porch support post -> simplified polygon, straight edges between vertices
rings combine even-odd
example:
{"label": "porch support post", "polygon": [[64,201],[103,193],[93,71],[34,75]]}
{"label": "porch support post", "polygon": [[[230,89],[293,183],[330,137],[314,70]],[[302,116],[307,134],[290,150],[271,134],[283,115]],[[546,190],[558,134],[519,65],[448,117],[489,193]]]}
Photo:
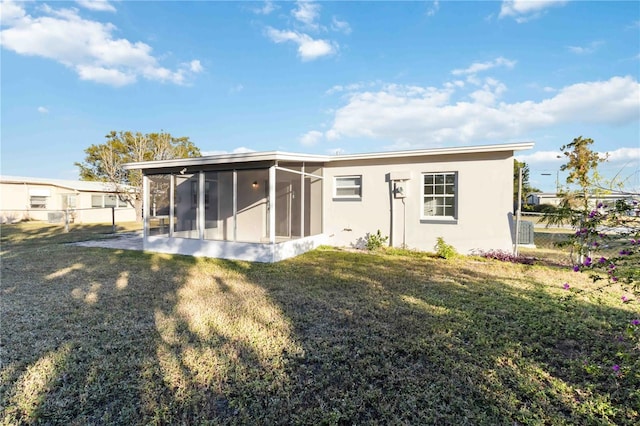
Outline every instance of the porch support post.
{"label": "porch support post", "polygon": [[170,201],[169,212],[169,237],[174,237],[175,208],[175,190],[176,176],[170,173],[170,180],[169,178],[170,186],[170,198],[169,203]]}
{"label": "porch support post", "polygon": [[232,174],[233,178],[232,197],[233,224],[233,241],[237,241],[237,170],[234,169]]}
{"label": "porch support post", "polygon": [[301,187],[300,193],[301,195],[300,199],[301,207],[300,212],[301,210],[300,225],[300,238],[305,237],[305,195],[306,197],[305,190],[305,162],[302,163],[301,172],[302,172],[300,177]]}
{"label": "porch support post", "polygon": [[146,238],[149,234],[149,217],[151,213],[149,200],[150,202],[149,191],[150,191],[149,184],[149,179],[147,175],[143,175],[143,179],[142,184],[143,184],[142,191],[142,198],[143,196],[142,204],[143,212],[142,216],[143,224],[143,238],[147,239]]}
{"label": "porch support post", "polygon": [[197,222],[199,239],[204,240],[205,226],[205,175],[203,171],[200,171],[198,177],[199,175],[198,186],[198,206],[197,211],[198,217]]}
{"label": "porch support post", "polygon": [[269,217],[269,241],[271,244],[275,244],[276,238],[276,229],[275,231],[276,221],[275,213],[276,207],[276,169],[275,164],[269,168],[269,207],[268,211]]}

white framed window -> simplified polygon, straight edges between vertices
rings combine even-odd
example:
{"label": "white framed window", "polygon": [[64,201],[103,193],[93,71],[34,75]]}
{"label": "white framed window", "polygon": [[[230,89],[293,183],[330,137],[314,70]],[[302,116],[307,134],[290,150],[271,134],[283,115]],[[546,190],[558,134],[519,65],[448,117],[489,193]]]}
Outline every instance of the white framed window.
{"label": "white framed window", "polygon": [[45,196],[36,196],[32,195],[31,197],[30,195],[30,208],[35,209],[46,209],[47,205],[47,197]]}
{"label": "white framed window", "polygon": [[427,219],[457,219],[457,172],[438,172],[436,173],[423,173],[423,201],[422,218]]}
{"label": "white framed window", "polygon": [[116,207],[124,208],[128,206],[127,202],[121,199],[115,194],[101,194],[97,195],[91,195],[91,208],[107,208]]}
{"label": "white framed window", "polygon": [[351,175],[349,176],[336,176],[334,182],[334,198],[358,200],[362,198],[362,175]]}

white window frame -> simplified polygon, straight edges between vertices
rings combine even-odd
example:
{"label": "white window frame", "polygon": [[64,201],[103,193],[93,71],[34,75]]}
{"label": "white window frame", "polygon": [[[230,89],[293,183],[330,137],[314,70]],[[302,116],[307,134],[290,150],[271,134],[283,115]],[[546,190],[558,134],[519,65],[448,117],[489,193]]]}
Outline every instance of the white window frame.
{"label": "white window frame", "polygon": [[[94,208],[117,208],[115,209],[126,208],[130,205],[125,201],[121,200],[117,193],[105,193],[101,194],[91,194],[91,207]],[[115,196],[115,205],[107,205],[106,201],[108,196],[110,198]],[[94,204],[94,197],[99,197],[101,201],[100,205]]]}
{"label": "white window frame", "polygon": [[[47,202],[49,197],[41,195],[30,195],[29,199],[29,203],[30,209],[37,209],[42,210],[47,209]],[[33,202],[37,200],[36,199],[41,202]]]}
{"label": "white window frame", "polygon": [[[444,171],[442,172],[426,172],[422,173],[421,182],[421,189],[422,201],[420,204],[420,216],[422,220],[457,220],[458,216],[458,191],[459,177],[458,172],[452,171]],[[439,215],[435,214],[431,215],[425,215],[425,203],[427,197],[440,199],[453,197],[453,215]],[[442,194],[433,193],[427,194],[425,190],[426,189],[425,178],[427,176],[433,176],[435,182],[436,176],[440,176],[444,176],[445,183],[444,184],[445,189]],[[453,184],[453,194],[446,193],[446,176],[453,176],[454,180]]]}
{"label": "white window frame", "polygon": [[[333,198],[343,200],[362,200],[363,179],[362,175],[341,175],[334,177],[334,183]],[[338,195],[338,189],[344,189],[342,188],[357,189],[358,195]],[[360,185],[339,185],[340,180],[345,180],[348,179],[359,179]]]}

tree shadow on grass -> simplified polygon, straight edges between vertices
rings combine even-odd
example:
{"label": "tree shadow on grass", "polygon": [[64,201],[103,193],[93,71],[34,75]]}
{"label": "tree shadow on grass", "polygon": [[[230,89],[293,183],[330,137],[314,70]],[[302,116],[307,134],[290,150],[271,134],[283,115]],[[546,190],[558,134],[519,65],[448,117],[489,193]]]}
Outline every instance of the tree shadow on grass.
{"label": "tree shadow on grass", "polygon": [[[443,261],[407,262],[407,259],[334,252],[309,254],[282,265],[253,265],[247,276],[267,289],[270,296],[291,321],[305,355],[289,365],[288,373],[292,382],[305,385],[296,387],[297,404],[291,411],[314,423],[331,419],[351,424],[368,422],[423,424],[599,423],[621,424],[637,422],[639,400],[632,390],[638,386],[638,378],[630,374],[620,379],[611,370],[619,345],[616,338],[621,326],[629,321],[631,312],[578,300],[569,301],[549,291],[549,286],[532,280],[524,266],[518,266],[521,275],[504,276],[487,262],[487,273],[478,267],[466,268],[463,263],[449,264]],[[588,374],[583,363],[595,354],[604,356],[604,364]]]}
{"label": "tree shadow on grass", "polygon": [[17,245],[20,255],[3,257],[2,270],[3,274],[1,312],[2,326],[0,404],[3,408],[0,417],[4,424],[35,423],[76,424],[195,423],[202,420],[233,419],[237,410],[230,405],[230,395],[242,388],[243,383],[259,370],[261,375],[273,368],[251,342],[236,334],[226,332],[223,326],[234,322],[233,314],[242,318],[252,327],[263,327],[261,313],[251,307],[236,308],[245,302],[233,293],[240,287],[227,285],[228,272],[214,264],[208,266],[217,277],[204,277],[228,295],[225,308],[230,318],[216,322],[223,310],[207,311],[207,304],[216,293],[204,294],[198,285],[197,259],[192,257],[159,255],[119,250],[92,249],[55,244],[46,244],[33,251]]}
{"label": "tree shadow on grass", "polygon": [[320,250],[278,264],[256,264],[50,244],[31,255],[27,249],[4,260],[2,292],[2,373],[0,401],[4,423],[101,424],[107,423],[324,424],[420,424],[633,423],[637,418],[637,399],[623,399],[625,387],[637,387],[637,378],[616,378],[604,367],[594,376],[586,373],[581,361],[594,352],[611,355],[617,325],[627,320],[630,312],[580,300],[564,301],[524,266],[510,264],[498,269],[491,262],[472,267],[469,263]]}

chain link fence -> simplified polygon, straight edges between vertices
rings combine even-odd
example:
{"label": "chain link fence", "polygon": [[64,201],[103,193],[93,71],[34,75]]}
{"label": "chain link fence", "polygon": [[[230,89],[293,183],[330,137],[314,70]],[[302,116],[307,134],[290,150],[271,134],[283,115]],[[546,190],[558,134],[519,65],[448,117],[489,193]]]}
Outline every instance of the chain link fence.
{"label": "chain link fence", "polygon": [[60,232],[69,232],[74,229],[96,229],[96,232],[102,233],[109,232],[114,233],[124,230],[131,230],[142,229],[142,223],[136,222],[136,217],[135,210],[131,208],[103,207],[105,208],[94,208],[59,210],[42,209],[20,210],[0,210],[0,222],[4,226],[24,222],[32,222],[46,223],[60,228]]}
{"label": "chain link fence", "polygon": [[[524,248],[527,254],[533,254],[546,252],[552,250],[563,253],[570,260],[573,254],[572,248],[568,243],[576,231],[569,225],[555,225],[549,226],[543,220],[544,213],[527,213],[523,212],[521,215],[521,221],[519,239],[519,247]],[[607,257],[617,255],[621,245],[613,239],[607,244],[597,247],[599,255]],[[606,229],[602,232],[608,232]]]}

